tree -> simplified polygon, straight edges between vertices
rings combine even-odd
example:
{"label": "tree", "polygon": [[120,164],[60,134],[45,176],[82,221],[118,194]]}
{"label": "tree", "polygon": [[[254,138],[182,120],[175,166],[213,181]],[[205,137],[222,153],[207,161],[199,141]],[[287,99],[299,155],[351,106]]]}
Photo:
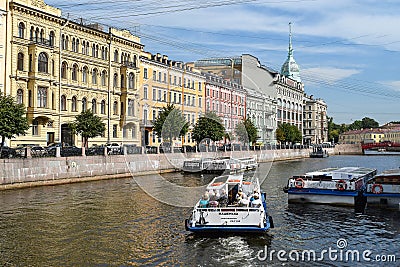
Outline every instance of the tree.
{"label": "tree", "polygon": [[161,136],[164,140],[168,140],[172,146],[172,140],[177,137],[184,136],[188,132],[189,124],[185,119],[183,115],[181,110],[175,108],[174,105],[168,104],[162,110],[159,114],[157,118],[155,119],[153,129],[160,138]]}
{"label": "tree", "polygon": [[89,138],[93,138],[101,135],[106,129],[105,124],[99,116],[93,114],[92,110],[86,110],[80,114],[75,117],[75,121],[69,124],[69,126],[73,132],[78,134],[82,136],[83,145],[81,146],[88,148],[88,142]]}
{"label": "tree", "polygon": [[353,123],[349,125],[349,130],[356,130],[372,128],[377,128],[379,127],[379,123],[373,119],[372,119],[368,117],[364,117],[361,121],[359,120],[354,121]]}
{"label": "tree", "polygon": [[277,130],[276,131],[276,136],[278,141],[281,142],[290,142],[294,143],[297,142],[301,142],[302,138],[302,135],[300,131],[296,126],[285,123],[283,123],[279,125]]}
{"label": "tree", "polygon": [[257,139],[258,133],[257,129],[254,124],[250,119],[246,119],[237,124],[237,125],[235,129],[235,132],[241,142],[246,143],[254,143]]}
{"label": "tree", "polygon": [[198,143],[205,139],[209,139],[213,141],[217,141],[221,140],[224,136],[225,132],[225,129],[222,123],[222,121],[215,113],[211,112],[206,112],[203,116],[199,118],[194,127],[192,134],[192,138]]}
{"label": "tree", "polygon": [[10,139],[20,135],[25,135],[27,130],[29,129],[28,121],[25,115],[26,113],[25,108],[23,104],[17,104],[12,96],[5,96],[0,92],[0,125],[1,147],[3,147],[5,142],[5,138]]}

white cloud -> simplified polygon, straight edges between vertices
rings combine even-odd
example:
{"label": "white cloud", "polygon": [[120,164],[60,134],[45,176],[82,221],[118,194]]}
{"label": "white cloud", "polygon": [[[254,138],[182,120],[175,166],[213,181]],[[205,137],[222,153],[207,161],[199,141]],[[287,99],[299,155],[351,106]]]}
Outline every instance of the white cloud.
{"label": "white cloud", "polygon": [[312,81],[317,81],[326,83],[332,85],[337,82],[344,79],[356,74],[360,73],[362,71],[355,69],[346,69],[331,67],[315,67],[311,68],[302,69],[300,74],[306,78],[307,79],[308,78]]}
{"label": "white cloud", "polygon": [[400,91],[400,81],[382,81],[384,82],[380,82],[390,88],[392,90],[396,91]]}

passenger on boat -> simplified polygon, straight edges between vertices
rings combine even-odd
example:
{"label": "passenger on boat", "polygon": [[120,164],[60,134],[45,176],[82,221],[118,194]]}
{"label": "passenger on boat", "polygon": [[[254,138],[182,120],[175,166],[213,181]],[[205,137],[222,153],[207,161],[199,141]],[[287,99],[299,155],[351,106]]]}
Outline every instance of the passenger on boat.
{"label": "passenger on boat", "polygon": [[215,195],[214,191],[210,189],[208,192],[209,197],[209,201],[216,201],[217,200]]}
{"label": "passenger on boat", "polygon": [[254,196],[257,194],[258,196],[258,192],[257,189],[254,189],[254,192],[250,198],[250,202],[252,202],[254,200]]}
{"label": "passenger on boat", "polygon": [[228,196],[225,191],[226,190],[222,189],[221,192],[220,196],[218,200],[220,207],[226,207],[228,203]]}
{"label": "passenger on boat", "polygon": [[200,201],[199,206],[200,204],[200,208],[207,208],[209,203],[209,196],[207,192],[203,195],[203,196],[201,200]]}
{"label": "passenger on boat", "polygon": [[261,206],[262,204],[262,202],[260,198],[258,193],[255,193],[253,197],[254,198],[251,202],[251,207],[255,207],[257,208]]}

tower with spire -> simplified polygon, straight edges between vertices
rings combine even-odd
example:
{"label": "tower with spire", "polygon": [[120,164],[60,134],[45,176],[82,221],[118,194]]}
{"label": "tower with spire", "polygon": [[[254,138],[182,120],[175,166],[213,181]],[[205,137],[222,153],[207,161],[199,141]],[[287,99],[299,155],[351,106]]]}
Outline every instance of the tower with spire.
{"label": "tower with spire", "polygon": [[294,80],[301,82],[300,73],[299,67],[295,60],[293,56],[292,40],[291,25],[292,24],[290,21],[289,26],[289,43],[288,56],[281,68],[281,74]]}

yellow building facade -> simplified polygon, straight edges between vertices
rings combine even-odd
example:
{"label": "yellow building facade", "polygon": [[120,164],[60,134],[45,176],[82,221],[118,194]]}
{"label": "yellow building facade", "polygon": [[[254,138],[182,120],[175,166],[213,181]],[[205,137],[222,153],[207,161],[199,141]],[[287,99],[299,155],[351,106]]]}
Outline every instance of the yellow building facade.
{"label": "yellow building facade", "polygon": [[152,129],[154,120],[158,117],[159,112],[168,104],[172,104],[181,111],[186,120],[190,124],[189,131],[184,137],[174,140],[173,147],[180,147],[184,145],[195,146],[195,142],[191,136],[191,130],[199,117],[204,113],[204,91],[205,77],[201,75],[200,71],[186,65],[182,62],[171,61],[167,56],[159,54],[152,54],[147,52],[143,52],[140,58],[140,66],[141,70],[140,81],[141,86],[140,93],[140,112],[141,124],[142,146],[159,146],[162,142],[162,138],[158,137]]}
{"label": "yellow building facade", "polygon": [[140,39],[126,30],[106,29],[97,24],[88,25],[63,18],[60,10],[45,4],[42,0],[7,0],[7,32],[8,38],[6,60],[11,75],[7,75],[4,83],[6,87],[3,91],[15,97],[16,101],[25,105],[30,128],[26,135],[9,141],[10,145],[27,144],[47,145],[54,142],[58,142],[80,146],[81,138],[73,134],[68,126],[82,111],[89,109],[102,118],[106,126],[106,130],[101,137],[90,139],[90,144],[103,144],[107,142],[114,142],[128,144],[140,144],[139,119],[139,56],[143,49]]}
{"label": "yellow building facade", "polygon": [[354,144],[363,142],[370,143],[378,143],[386,140],[385,137],[385,130],[378,128],[373,129],[353,130],[345,132],[339,135],[339,143],[346,144]]}

